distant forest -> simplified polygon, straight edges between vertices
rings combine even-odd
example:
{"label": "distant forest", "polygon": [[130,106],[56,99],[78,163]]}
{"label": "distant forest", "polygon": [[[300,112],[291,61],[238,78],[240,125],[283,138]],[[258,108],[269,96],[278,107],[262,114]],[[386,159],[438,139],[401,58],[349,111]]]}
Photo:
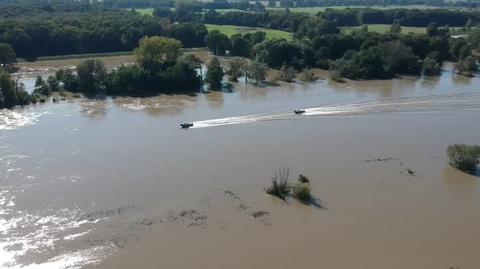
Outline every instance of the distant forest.
{"label": "distant forest", "polygon": [[[268,7],[312,7],[343,6],[369,6],[408,5],[421,5],[443,7],[459,7],[472,8],[479,7],[480,1],[462,0],[457,1],[441,0],[278,0],[268,0]],[[100,1],[94,0],[0,0],[0,5],[35,6],[44,6],[48,5],[55,6],[90,5],[97,5],[109,8],[144,8],[167,7],[175,7],[175,1],[171,0],[104,0]],[[214,0],[210,2],[198,2],[205,9],[228,9],[237,8],[242,9],[248,6],[248,0],[231,1],[225,0]]]}

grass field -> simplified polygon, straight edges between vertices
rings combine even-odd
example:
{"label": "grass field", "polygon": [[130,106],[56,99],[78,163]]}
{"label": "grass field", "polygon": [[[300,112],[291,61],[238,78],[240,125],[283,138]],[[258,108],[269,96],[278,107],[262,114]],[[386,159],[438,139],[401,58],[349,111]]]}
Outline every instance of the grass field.
{"label": "grass field", "polygon": [[[391,25],[387,24],[368,24],[368,30],[371,32],[385,33],[389,31]],[[426,27],[412,27],[402,26],[402,32],[403,34],[412,33],[422,34],[426,33]],[[351,27],[342,27],[343,30],[347,33],[351,32],[353,29],[357,29],[361,27],[362,26],[353,26]]]}
{"label": "grass field", "polygon": [[148,15],[152,16],[153,14],[154,9],[152,8],[138,8],[140,9],[136,9],[134,10],[142,15]]}
{"label": "grass field", "polygon": [[218,30],[222,33],[230,37],[235,34],[238,33],[243,33],[261,31],[266,32],[267,39],[278,38],[284,38],[288,40],[292,40],[292,34],[288,32],[279,30],[276,30],[261,28],[245,27],[229,25],[219,25],[205,24],[207,28],[208,31],[217,30]]}

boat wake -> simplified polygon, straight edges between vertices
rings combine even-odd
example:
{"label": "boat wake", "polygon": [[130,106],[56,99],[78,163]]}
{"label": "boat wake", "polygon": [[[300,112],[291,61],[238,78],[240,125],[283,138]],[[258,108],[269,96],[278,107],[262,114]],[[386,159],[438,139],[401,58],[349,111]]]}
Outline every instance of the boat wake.
{"label": "boat wake", "polygon": [[200,128],[252,123],[255,122],[281,120],[286,120],[311,117],[334,116],[375,114],[380,113],[417,112],[431,112],[454,111],[480,111],[480,94],[456,94],[452,95],[433,96],[417,97],[409,97],[393,99],[388,99],[369,102],[345,104],[307,108],[304,109],[305,113],[298,115],[292,112],[282,112],[270,114],[257,114],[208,120],[193,122],[192,128]]}

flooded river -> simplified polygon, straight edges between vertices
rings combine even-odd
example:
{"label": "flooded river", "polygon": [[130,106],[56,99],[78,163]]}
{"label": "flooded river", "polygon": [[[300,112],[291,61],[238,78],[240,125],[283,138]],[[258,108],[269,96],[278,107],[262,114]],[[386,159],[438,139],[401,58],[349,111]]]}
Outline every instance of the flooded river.
{"label": "flooded river", "polygon": [[[480,144],[480,79],[455,76],[448,66],[441,77],[431,79],[404,78],[382,81],[364,81],[339,84],[324,80],[309,84],[301,83],[283,84],[277,87],[256,88],[240,82],[232,93],[214,92],[189,96],[181,95],[146,98],[109,98],[102,100],[80,99],[0,111],[0,268],[291,268],[307,266],[330,268],[480,268],[480,186],[479,177],[466,175],[448,167],[445,152],[447,145],[454,143]],[[288,166],[293,181],[300,172],[310,178],[318,206],[308,206],[292,200],[282,201],[266,195],[263,190],[278,169]],[[179,122],[194,122],[193,128],[186,130],[179,129]],[[297,108],[305,108],[304,115],[295,115],[292,111]]]}

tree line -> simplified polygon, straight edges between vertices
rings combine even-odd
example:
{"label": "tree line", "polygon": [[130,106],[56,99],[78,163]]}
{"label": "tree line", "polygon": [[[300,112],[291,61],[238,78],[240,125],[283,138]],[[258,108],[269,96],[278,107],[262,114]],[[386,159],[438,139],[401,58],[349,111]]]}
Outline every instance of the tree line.
{"label": "tree line", "polygon": [[175,24],[156,17],[142,16],[135,12],[122,10],[100,10],[94,9],[83,12],[76,11],[70,12],[41,12],[32,14],[27,12],[22,15],[11,17],[5,14],[10,14],[9,10],[0,9],[0,43],[10,44],[14,49],[18,57],[25,58],[32,58],[44,56],[125,51],[130,51],[137,46],[139,40],[145,36],[161,35],[178,39],[186,47],[204,47],[204,38],[208,30],[202,24],[190,23]]}

